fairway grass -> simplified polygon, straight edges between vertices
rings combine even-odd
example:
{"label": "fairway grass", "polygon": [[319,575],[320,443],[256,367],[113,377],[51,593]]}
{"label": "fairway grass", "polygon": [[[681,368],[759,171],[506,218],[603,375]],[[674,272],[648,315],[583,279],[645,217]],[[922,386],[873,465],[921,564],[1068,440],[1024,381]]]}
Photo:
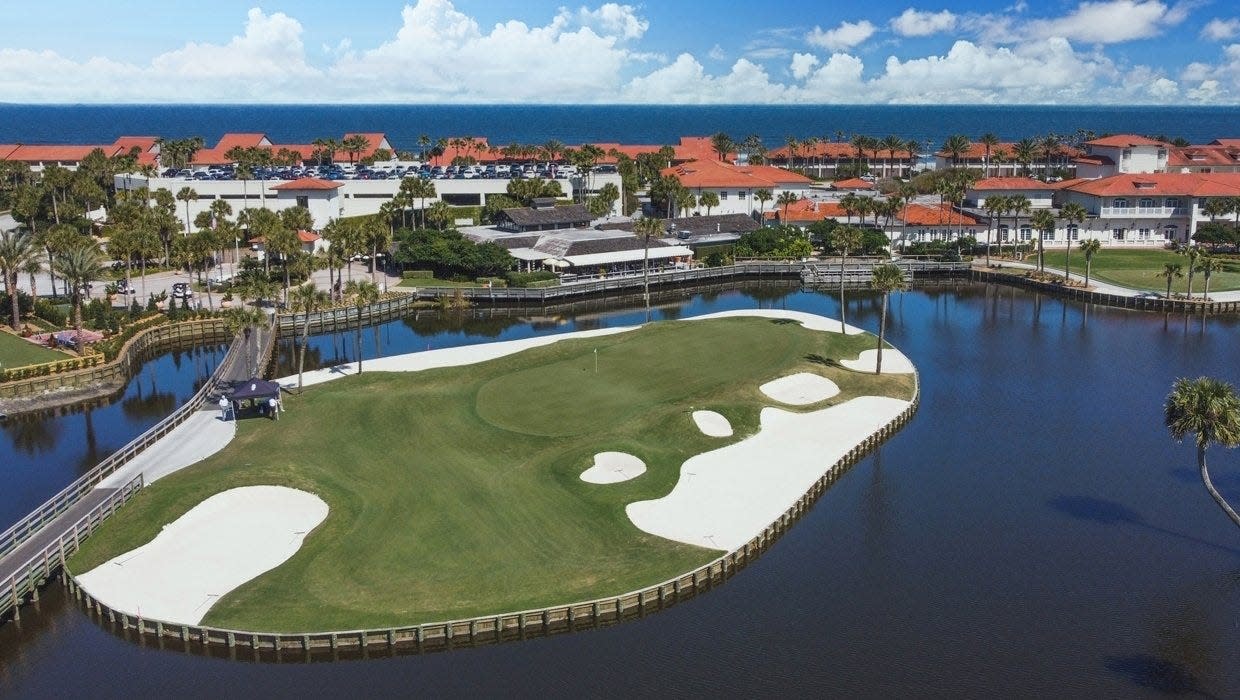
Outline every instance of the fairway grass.
{"label": "fairway grass", "polygon": [[[1119,249],[1105,248],[1094,255],[1091,270],[1091,283],[1095,280],[1129,288],[1162,292],[1166,292],[1166,280],[1156,275],[1163,270],[1165,262],[1184,266],[1185,277],[1174,281],[1172,288],[1174,292],[1183,293],[1187,291],[1187,258],[1172,251],[1163,249]],[[1223,270],[1212,275],[1210,289],[1211,293],[1240,289],[1240,261],[1228,259]],[[1045,265],[1061,271],[1064,264],[1063,249],[1056,250],[1048,249],[1045,254]],[[1071,272],[1084,276],[1085,270],[1084,255],[1078,249],[1073,249],[1071,257]],[[1194,277],[1194,297],[1204,290],[1204,278],[1198,272]],[[1026,261],[1036,264],[1036,256]]]}
{"label": "fairway grass", "polygon": [[[295,632],[382,627],[477,616],[611,596],[665,580],[715,559],[722,552],[678,543],[639,531],[625,514],[626,504],[663,497],[671,491],[687,458],[756,433],[761,408],[773,404],[757,388],[767,381],[798,372],[819,373],[841,388],[838,396],[791,411],[818,410],[865,394],[911,400],[915,381],[911,375],[874,375],[849,371],[836,363],[873,347],[874,337],[810,331],[796,323],[762,318],[729,318],[706,321],[657,323],[621,334],[567,340],[478,364],[410,373],[367,372],[321,385],[285,399],[287,411],[279,422],[242,421],[236,439],[217,455],[147,487],[100,529],[69,562],[70,571],[83,572],[145,543],[204,498],[237,486],[272,484],[314,492],[330,506],[329,515],[290,560],[223,596],[202,620],[205,625],[274,632]],[[625,452],[645,462],[648,471],[627,482],[601,485],[583,482],[580,476],[603,451]],[[691,417],[699,409],[719,411],[736,433],[724,440],[703,435]]]}
{"label": "fairway grass", "polygon": [[5,331],[0,331],[0,369],[11,369],[24,366],[52,362],[69,359],[73,356],[32,343],[24,339]]}

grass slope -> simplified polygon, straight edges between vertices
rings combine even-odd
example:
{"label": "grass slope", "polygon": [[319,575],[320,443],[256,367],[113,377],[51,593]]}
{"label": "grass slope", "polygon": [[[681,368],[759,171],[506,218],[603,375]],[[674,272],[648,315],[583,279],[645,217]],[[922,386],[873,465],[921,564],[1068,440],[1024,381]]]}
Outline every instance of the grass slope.
{"label": "grass slope", "polygon": [[[1103,249],[1094,256],[1091,271],[1091,281],[1095,279],[1130,288],[1166,292],[1166,278],[1157,277],[1165,263],[1182,264],[1186,276],[1188,263],[1187,258],[1165,249]],[[1240,289],[1240,261],[1229,261],[1223,271],[1215,273],[1211,279],[1211,292]],[[1048,250],[1045,255],[1045,264],[1056,269],[1062,269],[1064,262],[1063,250]],[[1083,275],[1085,270],[1085,261],[1082,252],[1074,249],[1071,256],[1072,272]],[[1194,296],[1204,289],[1204,279],[1198,272],[1194,277]],[[1173,283],[1173,291],[1182,293],[1187,290],[1187,276]],[[1029,260],[1036,263],[1036,256]]]}
{"label": "grass slope", "polygon": [[[287,400],[288,412],[280,422],[243,421],[236,439],[217,456],[148,487],[99,530],[69,564],[80,573],[152,539],[159,529],[211,494],[242,485],[281,484],[318,493],[330,506],[329,516],[288,562],[224,596],[206,616],[205,624],[268,631],[304,631],[384,626],[495,613],[618,594],[671,577],[709,561],[719,553],[650,536],[635,528],[624,513],[625,504],[666,495],[678,479],[680,465],[689,457],[756,432],[760,408],[773,403],[756,388],[765,381],[799,371],[821,372],[842,387],[841,395],[810,408],[819,408],[863,394],[911,398],[912,378],[906,375],[873,376],[844,370],[824,358],[848,359],[873,346],[874,338],[807,331],[796,323],[753,318],[659,323],[616,336],[565,341],[485,363],[417,373],[367,373],[318,386]],[[649,471],[632,481],[611,485],[586,484],[578,477],[604,449],[629,452],[645,460]],[[689,417],[695,407],[723,412],[738,431],[733,439],[703,437]]]}
{"label": "grass slope", "polygon": [[62,360],[71,359],[70,355],[32,343],[8,332],[0,331],[0,368],[7,369]]}

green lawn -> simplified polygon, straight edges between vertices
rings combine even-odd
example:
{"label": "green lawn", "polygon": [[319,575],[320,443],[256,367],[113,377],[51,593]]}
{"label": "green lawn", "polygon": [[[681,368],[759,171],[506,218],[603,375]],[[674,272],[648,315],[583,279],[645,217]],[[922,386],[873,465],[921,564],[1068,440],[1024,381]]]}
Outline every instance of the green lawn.
{"label": "green lawn", "polygon": [[413,278],[409,279],[403,279],[398,286],[405,288],[423,288],[434,287],[467,288],[482,287],[482,284],[472,281],[456,281],[426,278]]}
{"label": "green lawn", "polygon": [[[99,530],[69,564],[80,573],[150,540],[160,528],[212,494],[241,485],[280,484],[315,492],[329,504],[330,514],[289,561],[223,597],[207,615],[204,624],[267,631],[304,631],[387,626],[511,611],[617,594],[670,578],[713,559],[718,553],[642,533],[625,516],[625,504],[668,494],[685,459],[757,431],[760,407],[772,403],[757,390],[760,383],[801,370],[823,374],[841,386],[841,395],[806,409],[816,409],[860,395],[912,396],[911,375],[873,375],[848,371],[823,360],[852,358],[874,345],[874,338],[807,331],[796,323],[752,317],[664,323],[613,336],[565,341],[485,363],[416,373],[370,373],[341,379],[287,398],[287,414],[280,422],[243,421],[236,439],[217,456],[148,487]],[[622,450],[644,459],[649,471],[626,483],[593,486],[578,479],[596,452]],[[727,439],[704,437],[688,415],[694,408],[709,408],[727,415],[738,435]]]}
{"label": "green lawn", "polygon": [[70,355],[35,344],[7,332],[0,331],[0,369],[10,369],[23,366],[69,359]]}
{"label": "green lawn", "polygon": [[[1091,271],[1091,278],[1125,287],[1166,292],[1166,279],[1156,276],[1168,262],[1182,265],[1187,276],[1187,258],[1165,249],[1103,249],[1094,255]],[[1213,274],[1210,287],[1211,292],[1240,289],[1240,260],[1229,260],[1224,270]],[[1064,262],[1063,249],[1046,251],[1045,265],[1062,270]],[[1079,250],[1073,249],[1071,257],[1072,272],[1084,274],[1085,266],[1084,256]],[[1187,291],[1187,277],[1175,281],[1172,291],[1183,292]],[[1199,272],[1194,278],[1194,295],[1203,290],[1203,278]],[[1036,255],[1026,259],[1036,265]]]}

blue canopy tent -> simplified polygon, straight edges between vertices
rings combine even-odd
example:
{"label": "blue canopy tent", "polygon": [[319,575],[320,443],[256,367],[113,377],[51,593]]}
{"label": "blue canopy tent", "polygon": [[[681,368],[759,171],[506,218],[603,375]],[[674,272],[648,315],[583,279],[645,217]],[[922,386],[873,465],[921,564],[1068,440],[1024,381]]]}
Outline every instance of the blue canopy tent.
{"label": "blue canopy tent", "polygon": [[269,381],[258,378],[252,378],[237,384],[229,398],[235,415],[239,417],[243,413],[262,415],[277,418],[278,412],[282,407],[280,401],[281,386],[276,382]]}

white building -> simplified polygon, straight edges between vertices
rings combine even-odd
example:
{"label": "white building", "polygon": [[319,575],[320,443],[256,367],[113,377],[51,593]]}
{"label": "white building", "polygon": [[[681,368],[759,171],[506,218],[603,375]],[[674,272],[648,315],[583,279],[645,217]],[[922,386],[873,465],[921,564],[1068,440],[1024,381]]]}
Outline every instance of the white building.
{"label": "white building", "polygon": [[1095,179],[1121,173],[1154,173],[1166,171],[1170,144],[1136,135],[1116,135],[1092,140],[1085,143],[1086,153],[1073,159],[1078,178]]}
{"label": "white building", "polygon": [[[765,207],[774,207],[776,199],[785,192],[791,192],[799,198],[803,198],[809,193],[812,179],[786,169],[763,165],[737,165],[711,160],[696,160],[664,169],[661,175],[674,177],[698,199],[706,192],[713,192],[718,196],[719,205],[710,209],[710,214],[744,213],[751,214],[758,212],[762,206],[756,196],[757,191],[765,189],[771,192],[773,198],[765,203]],[[677,212],[682,216],[694,213],[707,213],[705,207],[700,205],[689,211]]]}
{"label": "white building", "polygon": [[1052,208],[1054,188],[1043,181],[1022,177],[995,177],[978,180],[966,191],[964,206],[980,209],[984,208],[986,200],[991,197],[1000,196],[1016,197],[1023,196],[1029,200],[1032,209]]}

